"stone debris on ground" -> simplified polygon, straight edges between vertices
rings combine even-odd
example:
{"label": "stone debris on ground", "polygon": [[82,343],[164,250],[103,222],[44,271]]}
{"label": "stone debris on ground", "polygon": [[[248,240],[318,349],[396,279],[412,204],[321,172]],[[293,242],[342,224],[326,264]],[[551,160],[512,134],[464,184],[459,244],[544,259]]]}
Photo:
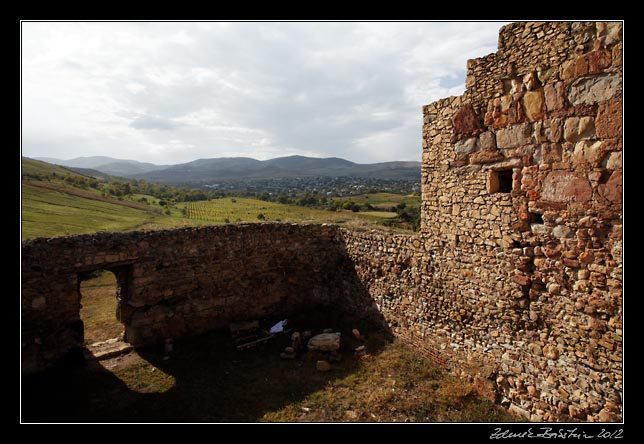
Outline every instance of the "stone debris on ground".
{"label": "stone debris on ground", "polygon": [[291,338],[292,348],[297,352],[301,350],[302,348],[302,336],[300,332],[296,331],[292,333]]}
{"label": "stone debris on ground", "polygon": [[295,349],[292,347],[285,347],[284,351],[280,354],[280,358],[285,359],[295,359],[296,355]]}
{"label": "stone debris on ground", "polygon": [[100,341],[87,346],[84,350],[84,354],[87,359],[105,360],[128,353],[134,348],[128,343],[124,342],[118,338],[113,338],[104,341]]}
{"label": "stone debris on ground", "polygon": [[358,419],[359,415],[356,411],[350,410],[346,410],[345,412],[345,416],[349,419],[355,420],[353,419]]}
{"label": "stone debris on ground", "polygon": [[336,332],[332,333],[328,331],[327,333],[323,333],[313,336],[308,342],[307,346],[310,351],[334,351],[339,350],[340,346],[340,342],[341,332]]}
{"label": "stone debris on ground", "polygon": [[318,371],[325,372],[331,370],[331,365],[328,361],[322,360],[318,360],[316,363],[316,368]]}

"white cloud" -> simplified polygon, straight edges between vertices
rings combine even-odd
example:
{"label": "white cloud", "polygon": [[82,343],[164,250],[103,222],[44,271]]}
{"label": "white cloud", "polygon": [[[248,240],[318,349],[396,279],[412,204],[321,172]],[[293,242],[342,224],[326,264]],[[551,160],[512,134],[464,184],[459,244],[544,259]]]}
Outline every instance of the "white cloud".
{"label": "white cloud", "polygon": [[359,162],[420,159],[421,106],[443,97],[460,94],[464,88],[466,60],[495,51],[500,23],[434,23],[282,23],[26,22],[22,24],[22,111],[24,155],[66,158],[90,155],[107,155],[164,164],[190,161],[199,158],[237,155],[264,158],[295,154],[342,157]]}

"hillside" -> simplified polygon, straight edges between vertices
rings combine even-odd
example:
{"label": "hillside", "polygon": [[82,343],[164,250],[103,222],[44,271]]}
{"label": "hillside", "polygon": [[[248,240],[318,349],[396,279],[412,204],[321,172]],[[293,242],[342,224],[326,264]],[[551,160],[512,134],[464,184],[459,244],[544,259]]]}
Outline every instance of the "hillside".
{"label": "hillside", "polygon": [[160,207],[111,197],[89,185],[98,186],[98,182],[91,176],[78,173],[68,168],[28,158],[22,157],[21,217],[22,239],[57,236],[71,234],[92,233],[98,231],[122,231],[146,228],[156,228],[178,226],[192,224],[182,218],[162,214]]}
{"label": "hillside", "polygon": [[[105,181],[98,180],[91,175],[79,174],[67,168],[23,157],[22,162],[21,218],[23,239],[109,231],[168,228],[184,226],[238,222],[278,221],[343,223],[348,222],[379,224],[393,220],[397,214],[386,211],[351,211],[347,200],[347,207],[332,211],[247,198],[206,199],[200,196],[197,201],[184,202],[177,198],[159,198],[140,191],[121,191],[130,186],[125,182]],[[405,202],[419,199],[407,196],[382,194],[371,196],[371,202],[384,208]],[[368,202],[368,197],[356,197],[363,206]],[[190,193],[189,191],[174,188],[175,192]],[[172,189],[168,186],[154,185],[158,188]],[[119,195],[111,194],[118,189]],[[81,169],[91,173],[91,169]]]}
{"label": "hillside", "polygon": [[22,185],[22,238],[47,237],[72,234],[92,233],[98,231],[123,231],[135,229],[153,219],[153,214],[146,209],[133,207],[113,199],[99,199],[89,194],[82,195],[77,188],[57,184],[53,185],[47,182],[29,181]]}
{"label": "hillside", "polygon": [[52,164],[78,169],[85,169],[96,170],[107,175],[127,177],[137,174],[163,169],[168,167],[168,165],[157,165],[150,163],[133,160],[123,159],[118,159],[106,156],[92,156],[88,157],[80,157],[67,160],[45,157],[35,158],[38,160]]}
{"label": "hillside", "polygon": [[89,177],[89,175],[83,174],[66,167],[49,163],[48,162],[29,158],[23,156],[21,162],[22,176],[25,177],[37,178],[42,176],[46,176],[54,174],[63,177],[67,175]]}

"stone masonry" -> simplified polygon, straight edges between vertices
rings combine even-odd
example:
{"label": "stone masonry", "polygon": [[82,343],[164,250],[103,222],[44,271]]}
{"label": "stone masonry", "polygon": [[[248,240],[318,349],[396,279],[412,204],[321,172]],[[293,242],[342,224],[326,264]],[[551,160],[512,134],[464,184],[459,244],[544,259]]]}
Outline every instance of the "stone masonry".
{"label": "stone masonry", "polygon": [[444,99],[424,107],[422,236],[431,255],[430,307],[443,313],[425,331],[438,346],[456,352],[455,360],[472,360],[485,369],[480,378],[496,375],[497,390],[512,403],[513,410],[533,420],[575,419],[586,420],[613,420],[620,414],[622,379],[622,62],[621,23],[515,23],[500,29],[499,52],[468,62],[467,89],[462,96]]}
{"label": "stone masonry", "polygon": [[117,317],[125,326],[127,340],[136,346],[224,327],[231,321],[288,315],[315,305],[334,305],[382,323],[405,342],[441,366],[471,381],[481,392],[531,421],[617,421],[622,417],[622,23],[560,23],[516,23],[501,28],[498,52],[468,62],[467,89],[462,96],[444,99],[424,107],[422,232],[410,235],[373,230],[353,230],[327,225],[266,224],[229,225],[148,232],[106,233],[24,241],[22,248],[22,371],[25,375],[47,369],[83,345],[83,326],[80,316],[80,282],[87,271],[107,268],[115,273],[119,287]]}
{"label": "stone masonry", "polygon": [[83,274],[91,270],[104,269],[113,271],[117,278],[118,294],[117,318],[125,325],[126,340],[134,346],[161,342],[165,339],[226,327],[232,321],[242,319],[256,319],[275,313],[289,315],[310,305],[330,303],[332,295],[343,293],[333,285],[341,280],[335,278],[342,267],[334,240],[336,229],[325,226],[299,226],[288,224],[265,225],[258,224],[184,229],[148,232],[106,233],[33,240],[22,243],[22,304],[23,373],[30,373],[51,365],[83,342],[83,324],[79,317],[80,303],[79,289]]}

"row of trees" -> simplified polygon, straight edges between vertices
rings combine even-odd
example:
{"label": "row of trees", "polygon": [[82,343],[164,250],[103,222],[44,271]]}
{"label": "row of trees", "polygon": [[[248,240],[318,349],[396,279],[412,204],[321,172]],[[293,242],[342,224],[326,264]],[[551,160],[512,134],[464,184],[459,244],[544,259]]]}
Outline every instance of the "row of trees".
{"label": "row of trees", "polygon": [[[312,207],[332,211],[349,210],[354,212],[367,211],[374,211],[379,210],[368,203],[361,205],[350,199],[335,199],[316,193],[305,193],[298,196],[290,196],[284,192],[276,195],[263,192],[251,196],[261,200],[308,207]],[[403,228],[418,231],[420,228],[420,208],[408,206],[403,202],[389,208],[392,213],[396,213],[396,217],[387,219],[382,222],[386,226]]]}

